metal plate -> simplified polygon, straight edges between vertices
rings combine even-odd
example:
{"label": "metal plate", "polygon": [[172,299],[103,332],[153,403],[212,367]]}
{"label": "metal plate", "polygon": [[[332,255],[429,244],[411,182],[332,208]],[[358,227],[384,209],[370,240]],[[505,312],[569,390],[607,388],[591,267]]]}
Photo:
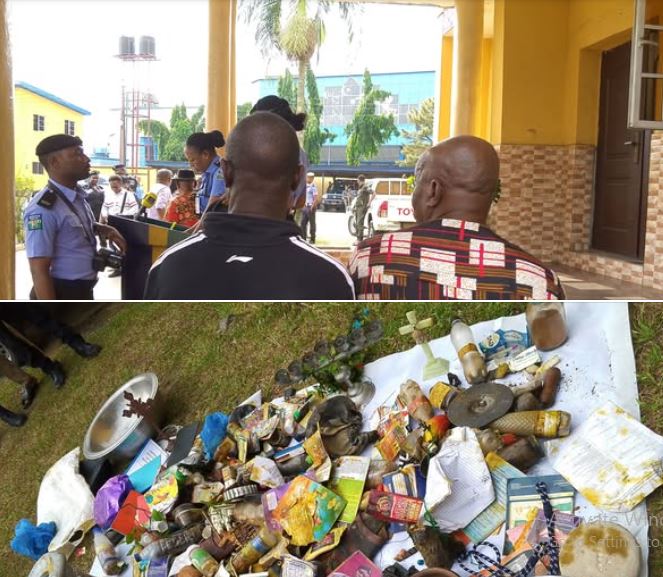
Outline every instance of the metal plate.
{"label": "metal plate", "polygon": [[484,383],[475,385],[468,389],[458,393],[449,404],[448,413],[449,420],[456,426],[467,426],[477,428],[483,427],[506,414],[512,407],[514,400],[514,396],[512,392],[507,386],[496,383]]}

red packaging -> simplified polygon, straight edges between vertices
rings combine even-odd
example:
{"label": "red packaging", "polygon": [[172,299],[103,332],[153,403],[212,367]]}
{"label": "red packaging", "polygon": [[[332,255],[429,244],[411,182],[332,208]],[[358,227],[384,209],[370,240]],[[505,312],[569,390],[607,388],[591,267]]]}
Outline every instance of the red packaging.
{"label": "red packaging", "polygon": [[423,506],[423,500],[417,498],[405,496],[387,492],[373,490],[366,493],[362,502],[362,509],[376,518],[386,522],[409,523],[416,523],[419,519],[420,513]]}
{"label": "red packaging", "polygon": [[505,446],[509,446],[513,444],[519,440],[521,438],[516,435],[509,433],[502,435],[501,439],[504,445]]}

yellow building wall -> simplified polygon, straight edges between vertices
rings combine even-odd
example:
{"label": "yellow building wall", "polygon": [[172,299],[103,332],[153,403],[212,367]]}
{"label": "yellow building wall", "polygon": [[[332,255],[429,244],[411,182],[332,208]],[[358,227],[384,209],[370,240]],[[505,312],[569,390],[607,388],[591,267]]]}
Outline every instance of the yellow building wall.
{"label": "yellow building wall", "polygon": [[[631,41],[634,16],[634,0],[574,0],[569,3],[569,17],[568,82],[566,96],[566,113],[565,120],[566,142],[583,144],[596,145],[598,141],[601,66],[602,52]],[[657,19],[663,12],[663,2],[659,0],[648,0],[648,19]]]}
{"label": "yellow building wall", "polygon": [[[630,41],[634,15],[634,0],[495,0],[494,37],[492,49],[492,95],[483,94],[491,100],[487,108],[491,115],[489,139],[496,144],[568,145],[573,144],[596,145],[598,138],[601,58],[604,51]],[[652,20],[663,17],[663,0],[648,0],[648,18]]]}
{"label": "yellow building wall", "polygon": [[[37,145],[43,138],[55,134],[64,133],[65,119],[75,122],[75,135],[83,139],[83,115],[71,109],[56,103],[21,87],[16,87],[14,101],[15,153],[15,177],[32,179],[36,190],[42,187],[47,183],[47,175],[32,174],[32,163],[38,160],[34,153]],[[34,131],[33,126],[33,114],[38,114],[44,117],[44,131]]]}
{"label": "yellow building wall", "polygon": [[[495,144],[557,144],[564,140],[564,126],[561,120],[564,116],[564,105],[563,90],[566,80],[569,5],[567,0],[497,0],[495,10],[496,57],[501,59],[501,66],[494,71],[495,84],[493,88],[493,128],[491,136]],[[494,114],[501,108],[501,115]]]}

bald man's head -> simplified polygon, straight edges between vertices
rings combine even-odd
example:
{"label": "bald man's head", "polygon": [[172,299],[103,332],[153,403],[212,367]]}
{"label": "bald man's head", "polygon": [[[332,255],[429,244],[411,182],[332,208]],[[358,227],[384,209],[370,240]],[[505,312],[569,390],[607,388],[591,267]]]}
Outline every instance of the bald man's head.
{"label": "bald man's head", "polygon": [[295,132],[287,122],[273,113],[259,112],[242,119],[231,133],[227,141],[225,158],[222,163],[226,184],[231,189],[230,212],[275,218],[286,218],[291,193],[299,183],[301,171],[298,140]]}
{"label": "bald man's head", "polygon": [[484,140],[470,136],[459,136],[444,141],[425,152],[420,159],[415,170],[416,186],[412,199],[416,222],[424,222],[445,218],[453,218],[484,223],[490,209],[499,178],[499,159],[493,146]]}

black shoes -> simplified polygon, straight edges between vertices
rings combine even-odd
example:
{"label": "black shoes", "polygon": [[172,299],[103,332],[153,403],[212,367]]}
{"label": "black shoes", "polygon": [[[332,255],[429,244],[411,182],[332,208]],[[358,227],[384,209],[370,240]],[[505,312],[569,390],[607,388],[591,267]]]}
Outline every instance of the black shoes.
{"label": "black shoes", "polygon": [[23,426],[27,419],[26,415],[22,414],[18,414],[13,412],[9,410],[4,407],[0,406],[0,420],[4,422],[13,427],[19,427]]}
{"label": "black shoes", "polygon": [[51,365],[46,369],[44,371],[50,378],[53,382],[54,386],[58,389],[62,387],[65,383],[66,379],[66,375],[62,366],[58,361],[52,361]]}
{"label": "black shoes", "polygon": [[21,390],[21,404],[24,409],[28,409],[31,405],[35,397],[37,390],[38,386],[38,382],[34,379],[30,379],[30,381],[23,386]]}
{"label": "black shoes", "polygon": [[100,352],[102,348],[100,345],[89,343],[84,340],[80,335],[73,338],[67,343],[69,347],[75,351],[78,355],[84,358],[89,358],[96,357]]}

